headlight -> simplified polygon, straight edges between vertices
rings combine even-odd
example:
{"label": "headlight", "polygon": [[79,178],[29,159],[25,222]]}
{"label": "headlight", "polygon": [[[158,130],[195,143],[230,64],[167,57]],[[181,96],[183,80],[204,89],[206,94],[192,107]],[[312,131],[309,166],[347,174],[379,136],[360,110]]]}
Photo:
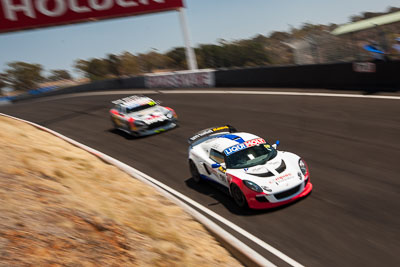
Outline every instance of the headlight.
{"label": "headlight", "polygon": [[136,124],[134,125],[141,126],[147,125],[142,121],[137,120],[134,122]]}
{"label": "headlight", "polygon": [[307,174],[307,166],[305,162],[301,159],[299,159],[299,167],[301,171],[304,176]]}
{"label": "headlight", "polygon": [[246,186],[247,187],[252,190],[258,192],[263,192],[262,188],[260,186],[253,182],[247,180],[243,180],[243,182]]}
{"label": "headlight", "polygon": [[169,111],[166,115],[167,118],[170,119],[174,116],[173,115],[171,111]]}

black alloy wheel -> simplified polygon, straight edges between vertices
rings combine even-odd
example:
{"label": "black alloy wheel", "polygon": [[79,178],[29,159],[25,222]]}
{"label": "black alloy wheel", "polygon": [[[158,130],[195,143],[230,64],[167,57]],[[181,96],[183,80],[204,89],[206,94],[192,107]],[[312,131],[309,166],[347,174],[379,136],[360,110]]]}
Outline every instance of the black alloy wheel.
{"label": "black alloy wheel", "polygon": [[192,176],[192,177],[196,183],[200,183],[201,181],[200,173],[199,173],[197,168],[192,160],[190,160],[189,163],[190,172]]}
{"label": "black alloy wheel", "polygon": [[244,195],[241,190],[236,184],[232,183],[231,188],[231,193],[234,200],[237,205],[241,208],[242,208],[246,209],[248,206],[247,201]]}

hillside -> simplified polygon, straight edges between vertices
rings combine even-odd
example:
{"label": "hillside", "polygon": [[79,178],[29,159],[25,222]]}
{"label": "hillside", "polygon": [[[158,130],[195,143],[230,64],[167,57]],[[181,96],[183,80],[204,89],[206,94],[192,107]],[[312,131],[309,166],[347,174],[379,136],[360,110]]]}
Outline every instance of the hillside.
{"label": "hillside", "polygon": [[90,154],[30,125],[0,116],[0,159],[1,163],[0,170],[0,266],[241,266],[199,223],[177,206],[151,188]]}

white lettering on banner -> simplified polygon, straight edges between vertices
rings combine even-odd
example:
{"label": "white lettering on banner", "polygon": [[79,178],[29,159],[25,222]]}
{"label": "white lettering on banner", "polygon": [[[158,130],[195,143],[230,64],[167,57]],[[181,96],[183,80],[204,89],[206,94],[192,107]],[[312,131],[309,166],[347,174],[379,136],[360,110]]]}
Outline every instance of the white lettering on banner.
{"label": "white lettering on banner", "polygon": [[[52,17],[57,17],[62,15],[66,13],[67,9],[67,6],[64,0],[38,0],[34,3],[36,3],[36,6],[39,12],[47,16]],[[49,10],[47,6],[47,2],[51,1],[55,2],[55,6],[53,10]]]}
{"label": "white lettering on banner", "polygon": [[83,6],[78,6],[80,5],[76,2],[79,0],[69,0],[69,5],[71,10],[77,13],[79,13],[90,12],[91,10],[90,8]]}
{"label": "white lettering on banner", "polygon": [[[112,9],[115,4],[121,7],[127,8],[140,5],[138,4],[149,5],[150,0],[86,0],[86,4],[78,1],[80,0],[20,0],[20,3],[13,3],[16,1],[10,0],[0,0],[3,8],[5,18],[12,21],[18,21],[18,14],[23,14],[28,17],[35,18],[37,13],[50,17],[59,17],[65,14],[69,10],[70,10],[76,13],[83,13],[93,11],[93,10],[100,11]],[[152,0],[152,2],[161,3],[165,3],[165,0]],[[50,10],[48,7],[49,2],[54,3],[54,7]]]}
{"label": "white lettering on banner", "polygon": [[[149,4],[149,0],[140,0],[138,1],[142,4],[147,4],[145,5]],[[165,0],[154,0],[154,2],[161,3],[165,3]]]}
{"label": "white lettering on banner", "polygon": [[136,6],[139,4],[131,0],[118,0],[115,2],[118,2],[116,3],[122,7],[129,7]]}
{"label": "white lettering on banner", "polygon": [[16,12],[20,11],[24,12],[25,15],[32,18],[36,18],[34,10],[32,4],[31,0],[21,0],[21,4],[19,5],[14,5],[10,2],[13,0],[2,0],[2,4],[5,15],[6,18],[10,20],[15,21],[17,20]]}
{"label": "white lettering on banner", "polygon": [[[94,10],[98,10],[98,11],[110,9],[113,5],[113,0],[89,0],[89,4]],[[103,3],[98,3],[101,2]]]}

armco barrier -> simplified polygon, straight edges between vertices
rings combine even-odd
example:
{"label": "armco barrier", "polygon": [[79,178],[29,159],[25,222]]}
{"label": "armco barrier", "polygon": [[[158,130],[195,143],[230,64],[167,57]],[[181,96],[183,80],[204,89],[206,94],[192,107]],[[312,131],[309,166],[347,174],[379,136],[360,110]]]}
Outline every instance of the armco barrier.
{"label": "armco barrier", "polygon": [[400,61],[394,61],[390,62],[374,62],[376,68],[356,68],[357,64],[349,63],[327,64],[292,66],[270,67],[247,68],[241,69],[219,70],[215,71],[216,87],[282,87],[305,88],[353,89],[360,90],[383,90],[395,91],[400,90]]}

